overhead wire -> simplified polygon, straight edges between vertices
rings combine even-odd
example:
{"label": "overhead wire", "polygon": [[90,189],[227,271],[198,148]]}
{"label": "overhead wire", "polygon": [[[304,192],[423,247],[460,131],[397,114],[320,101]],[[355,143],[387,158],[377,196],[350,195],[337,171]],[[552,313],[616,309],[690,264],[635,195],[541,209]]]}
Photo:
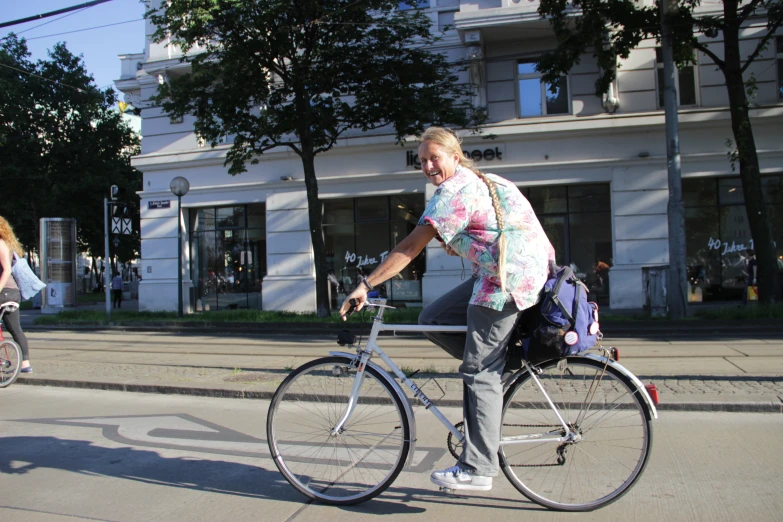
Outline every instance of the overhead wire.
{"label": "overhead wire", "polygon": [[140,18],[119,22],[85,28],[69,31],[47,35],[34,37],[26,38],[26,40],[34,40],[69,34],[72,34],[97,29],[114,26],[135,22],[144,20],[144,18]]}
{"label": "overhead wire", "polygon": [[15,67],[5,64],[0,63],[0,67],[4,67],[10,69],[29,75],[37,77],[46,81],[57,85],[61,85],[75,90],[80,93],[84,93],[86,92],[83,88],[73,86],[56,80],[52,80],[44,77],[38,74],[34,73]]}
{"label": "overhead wire", "polygon": [[[52,20],[43,23],[20,31],[14,34],[21,34],[41,27],[57,21],[61,20],[65,18],[84,11],[90,7],[87,7],[82,9],[68,13],[62,16]],[[9,37],[7,36],[0,39],[3,40]]]}

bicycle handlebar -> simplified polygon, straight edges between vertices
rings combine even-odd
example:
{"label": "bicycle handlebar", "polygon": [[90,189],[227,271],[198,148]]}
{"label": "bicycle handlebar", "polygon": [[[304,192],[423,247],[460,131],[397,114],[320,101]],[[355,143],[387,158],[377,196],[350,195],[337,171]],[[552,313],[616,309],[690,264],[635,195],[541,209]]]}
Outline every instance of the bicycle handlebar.
{"label": "bicycle handlebar", "polygon": [[357,307],[359,303],[358,299],[354,298],[353,298],[349,300],[350,306],[345,315],[345,317],[347,317],[351,315],[356,311],[356,307]]}

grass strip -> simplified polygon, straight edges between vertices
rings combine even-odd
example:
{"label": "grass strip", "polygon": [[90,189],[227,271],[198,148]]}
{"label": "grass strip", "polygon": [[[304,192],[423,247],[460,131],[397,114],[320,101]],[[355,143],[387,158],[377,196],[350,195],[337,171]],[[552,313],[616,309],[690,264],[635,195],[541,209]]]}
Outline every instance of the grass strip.
{"label": "grass strip", "polygon": [[[107,321],[105,311],[91,310],[66,310],[53,315],[42,315],[36,318],[35,324],[40,325],[98,324],[141,323],[197,323],[207,325],[223,323],[304,323],[340,324],[344,323],[337,312],[328,317],[319,317],[315,314],[256,310],[234,310],[216,311],[188,314],[179,319],[176,312],[146,311],[127,311],[113,310],[111,320]],[[405,324],[413,324],[417,322],[420,309],[414,308],[391,309],[384,312],[384,321],[388,323]],[[348,323],[370,323],[375,314],[371,312],[361,312],[348,317]]]}
{"label": "grass strip", "polygon": [[[179,319],[176,312],[152,311],[113,311],[111,321],[107,321],[105,311],[99,310],[67,310],[54,315],[42,315],[36,318],[35,325],[99,325],[133,323],[195,323],[205,325],[225,323],[297,323],[320,324],[342,324],[341,318],[335,313],[328,317],[319,317],[315,314],[306,313],[254,310],[223,310],[188,314]],[[783,319],[783,303],[768,305],[753,303],[748,305],[736,304],[699,309],[691,306],[692,315],[682,321],[706,320],[721,321],[764,320]],[[602,323],[629,323],[652,320],[676,323],[665,317],[651,317],[649,313],[624,314],[620,313],[601,313],[600,318]],[[383,322],[399,324],[416,324],[421,308],[386,309]],[[375,312],[365,311],[353,315],[348,318],[348,323],[371,323]]]}

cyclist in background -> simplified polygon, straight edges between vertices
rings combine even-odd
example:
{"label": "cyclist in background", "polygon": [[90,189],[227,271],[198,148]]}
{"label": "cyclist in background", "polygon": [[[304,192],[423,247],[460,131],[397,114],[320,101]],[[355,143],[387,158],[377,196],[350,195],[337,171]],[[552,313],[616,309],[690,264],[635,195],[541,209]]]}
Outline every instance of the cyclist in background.
{"label": "cyclist in background", "polygon": [[[0,303],[12,302],[21,303],[21,294],[12,273],[13,253],[16,252],[18,256],[24,255],[21,245],[18,241],[9,222],[0,215]],[[14,340],[18,344],[22,351],[21,373],[32,373],[32,368],[30,364],[28,344],[26,337],[21,327],[20,312],[16,311],[3,315],[3,321],[8,332],[10,332]]]}

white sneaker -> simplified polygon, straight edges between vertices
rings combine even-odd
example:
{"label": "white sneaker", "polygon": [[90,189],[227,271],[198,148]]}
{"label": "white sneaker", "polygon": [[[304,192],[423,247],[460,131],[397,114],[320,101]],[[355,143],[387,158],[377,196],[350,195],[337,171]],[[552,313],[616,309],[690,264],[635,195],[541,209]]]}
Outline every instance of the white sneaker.
{"label": "white sneaker", "polygon": [[478,475],[472,472],[462,469],[457,465],[447,469],[436,471],[431,474],[431,481],[438,486],[449,489],[458,490],[468,490],[489,491],[492,487],[492,477]]}

